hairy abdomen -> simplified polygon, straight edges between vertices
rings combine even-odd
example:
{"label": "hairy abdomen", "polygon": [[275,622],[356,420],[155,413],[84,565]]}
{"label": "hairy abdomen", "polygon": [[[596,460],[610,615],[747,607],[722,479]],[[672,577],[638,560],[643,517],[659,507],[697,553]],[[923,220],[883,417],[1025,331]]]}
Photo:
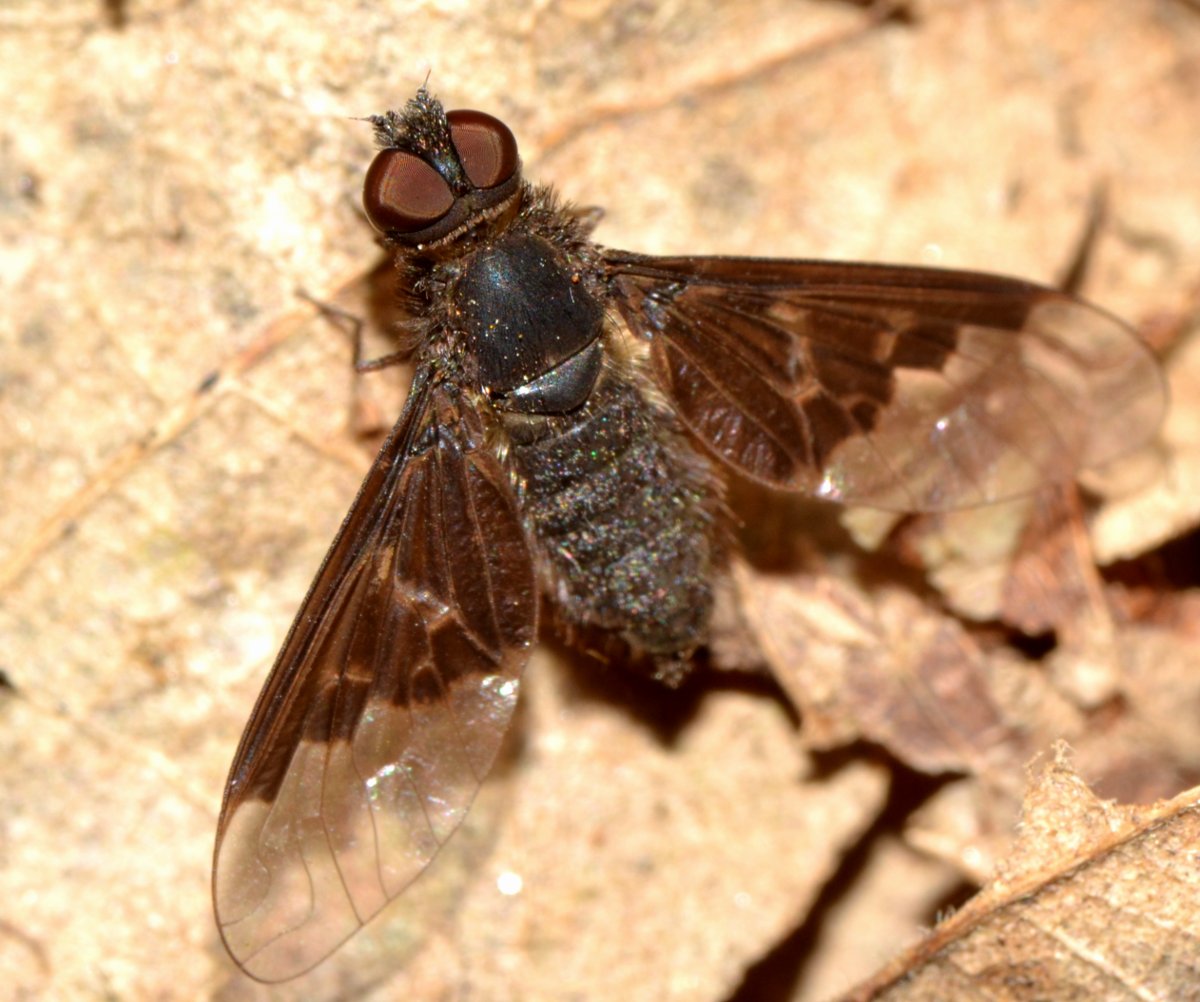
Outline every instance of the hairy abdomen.
{"label": "hairy abdomen", "polygon": [[552,588],[567,622],[614,631],[635,649],[651,655],[660,664],[679,659],[706,641],[712,606],[711,582],[714,540],[710,481],[706,464],[679,435],[671,431],[633,383],[607,370],[593,389],[586,404],[573,414],[514,426],[511,456],[524,485],[522,499],[525,515],[553,579]]}

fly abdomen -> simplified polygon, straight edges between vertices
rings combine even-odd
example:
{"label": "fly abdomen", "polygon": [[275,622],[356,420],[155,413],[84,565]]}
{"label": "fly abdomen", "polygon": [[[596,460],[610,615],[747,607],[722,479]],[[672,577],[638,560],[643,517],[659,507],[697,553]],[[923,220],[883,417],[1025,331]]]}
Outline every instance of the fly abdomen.
{"label": "fly abdomen", "polygon": [[608,629],[661,663],[681,658],[706,640],[713,598],[709,581],[713,559],[712,519],[706,503],[704,466],[675,433],[671,432],[632,382],[605,370],[584,406],[568,416],[545,420],[532,428],[517,418],[511,456],[523,483],[523,508],[553,578],[557,598],[568,622]]}

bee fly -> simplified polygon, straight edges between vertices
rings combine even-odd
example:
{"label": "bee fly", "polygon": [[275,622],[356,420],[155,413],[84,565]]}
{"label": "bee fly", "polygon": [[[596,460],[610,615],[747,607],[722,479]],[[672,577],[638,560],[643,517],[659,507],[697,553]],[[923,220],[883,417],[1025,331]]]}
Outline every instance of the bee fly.
{"label": "bee fly", "polygon": [[722,555],[720,470],[725,467],[767,485],[834,501],[916,512],[978,505],[1023,493],[1114,457],[1152,434],[1164,406],[1159,369],[1146,348],[1122,322],[1066,294],[1007,277],[910,267],[721,257],[648,257],[592,244],[589,221],[522,177],[516,141],[502,121],[476,110],[450,111],[422,88],[404,110],[371,118],[380,150],[366,174],[364,210],[395,258],[416,368],[411,392],[310,589],[253,711],[229,774],[215,845],[214,899],[222,939],[240,966],[254,978],[275,982],[304,972],[328,955],[414,880],[461,823],[511,721],[521,673],[537,633],[540,595],[547,595],[566,626],[613,636],[665,681],[676,684],[706,637]]}

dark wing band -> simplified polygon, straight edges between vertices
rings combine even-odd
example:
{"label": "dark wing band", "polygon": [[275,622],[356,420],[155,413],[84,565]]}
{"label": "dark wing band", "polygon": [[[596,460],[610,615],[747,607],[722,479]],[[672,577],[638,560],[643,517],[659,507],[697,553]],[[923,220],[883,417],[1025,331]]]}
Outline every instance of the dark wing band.
{"label": "dark wing band", "polygon": [[762,482],[838,501],[906,511],[942,510],[993,502],[1071,477],[1078,469],[1103,464],[1147,439],[1160,422],[1166,400],[1159,365],[1134,332],[1112,316],[1068,295],[1022,281],[984,274],[895,266],[726,258],[655,258],[610,251],[605,254],[610,286],[623,321],[633,333],[648,340],[654,377],[688,429],[729,465]]}
{"label": "dark wing band", "polygon": [[518,681],[536,633],[537,594],[532,562],[509,484],[499,462],[484,446],[480,418],[454,388],[418,378],[404,412],[377,459],[327,556],[260,696],[231,769],[218,828],[213,885],[216,916],[227,947],[246,972],[263,981],[282,980],[306,971],[332,951],[414,880],[458,827],[494,759],[516,704]]}

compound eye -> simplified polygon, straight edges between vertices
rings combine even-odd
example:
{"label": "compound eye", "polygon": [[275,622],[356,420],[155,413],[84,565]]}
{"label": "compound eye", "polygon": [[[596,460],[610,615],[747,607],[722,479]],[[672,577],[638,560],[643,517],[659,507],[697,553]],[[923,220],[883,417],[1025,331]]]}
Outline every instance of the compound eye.
{"label": "compound eye", "polygon": [[384,150],[376,155],[367,172],[363,192],[364,209],[371,224],[381,232],[412,233],[430,226],[449,212],[454,203],[454,196],[441,175],[431,166],[412,154],[397,150]]}
{"label": "compound eye", "polygon": [[515,137],[504,123],[485,113],[472,110],[454,110],[447,115],[452,141],[461,163],[471,183],[478,189],[490,188],[509,180],[518,168],[519,160]]}

